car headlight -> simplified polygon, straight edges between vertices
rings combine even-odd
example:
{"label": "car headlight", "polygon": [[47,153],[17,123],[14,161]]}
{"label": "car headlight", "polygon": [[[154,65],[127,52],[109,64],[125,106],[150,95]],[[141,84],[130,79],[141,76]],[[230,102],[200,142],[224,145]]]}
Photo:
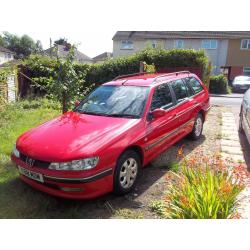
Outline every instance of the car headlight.
{"label": "car headlight", "polygon": [[14,146],[14,147],[12,152],[15,157],[20,158],[20,152],[17,150],[16,145],[15,143]]}
{"label": "car headlight", "polygon": [[79,160],[75,160],[70,162],[56,163],[52,163],[49,165],[49,169],[54,170],[86,170],[94,168],[98,163],[99,159],[99,157],[90,157],[92,158],[87,158]]}

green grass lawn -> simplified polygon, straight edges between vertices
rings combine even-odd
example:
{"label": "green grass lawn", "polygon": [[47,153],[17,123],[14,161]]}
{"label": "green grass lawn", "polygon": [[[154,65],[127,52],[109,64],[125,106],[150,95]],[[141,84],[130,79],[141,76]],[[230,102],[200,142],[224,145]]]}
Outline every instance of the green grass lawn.
{"label": "green grass lawn", "polygon": [[[48,207],[45,205],[51,202],[47,195],[45,195],[33,190],[19,180],[17,170],[10,160],[10,154],[14,144],[18,136],[27,130],[53,118],[60,114],[58,107],[46,100],[41,101],[26,101],[7,106],[5,110],[0,112],[0,218],[23,218],[46,217],[46,211],[42,211]],[[43,206],[39,205],[43,204]]]}

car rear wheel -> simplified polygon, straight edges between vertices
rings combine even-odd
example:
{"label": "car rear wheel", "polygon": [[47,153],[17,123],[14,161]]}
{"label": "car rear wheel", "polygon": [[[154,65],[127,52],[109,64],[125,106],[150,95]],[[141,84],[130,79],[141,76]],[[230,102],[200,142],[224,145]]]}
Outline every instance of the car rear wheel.
{"label": "car rear wheel", "polygon": [[244,132],[242,123],[243,121],[243,115],[241,111],[240,115],[239,124],[239,132],[242,133]]}
{"label": "car rear wheel", "polygon": [[114,187],[113,192],[118,195],[122,195],[127,193],[131,191],[135,187],[137,180],[138,174],[141,167],[141,161],[139,156],[135,151],[129,150],[123,153],[118,160],[114,176]]}
{"label": "car rear wheel", "polygon": [[190,134],[190,138],[193,140],[197,140],[201,137],[203,129],[203,116],[199,113],[196,118],[195,121],[192,132]]}

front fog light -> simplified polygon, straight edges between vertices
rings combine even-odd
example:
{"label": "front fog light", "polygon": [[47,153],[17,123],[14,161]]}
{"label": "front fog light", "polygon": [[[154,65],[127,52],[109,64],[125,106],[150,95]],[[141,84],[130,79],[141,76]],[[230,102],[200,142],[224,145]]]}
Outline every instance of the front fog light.
{"label": "front fog light", "polygon": [[16,145],[17,144],[15,144],[12,152],[15,157],[20,158],[20,152],[17,150]]}

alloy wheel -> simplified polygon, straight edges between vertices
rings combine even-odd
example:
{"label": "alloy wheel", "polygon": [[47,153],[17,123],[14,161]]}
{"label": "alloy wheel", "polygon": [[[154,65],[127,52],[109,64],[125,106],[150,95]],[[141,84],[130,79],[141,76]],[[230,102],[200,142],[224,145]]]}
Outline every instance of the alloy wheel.
{"label": "alloy wheel", "polygon": [[122,188],[127,189],[131,187],[134,183],[135,182],[138,171],[138,166],[137,161],[133,158],[128,158],[123,164],[120,171],[119,178],[120,184]]}
{"label": "alloy wheel", "polygon": [[198,137],[198,135],[199,137],[202,131],[202,125],[203,123],[201,117],[198,117],[195,123],[195,131],[194,131],[196,136]]}

